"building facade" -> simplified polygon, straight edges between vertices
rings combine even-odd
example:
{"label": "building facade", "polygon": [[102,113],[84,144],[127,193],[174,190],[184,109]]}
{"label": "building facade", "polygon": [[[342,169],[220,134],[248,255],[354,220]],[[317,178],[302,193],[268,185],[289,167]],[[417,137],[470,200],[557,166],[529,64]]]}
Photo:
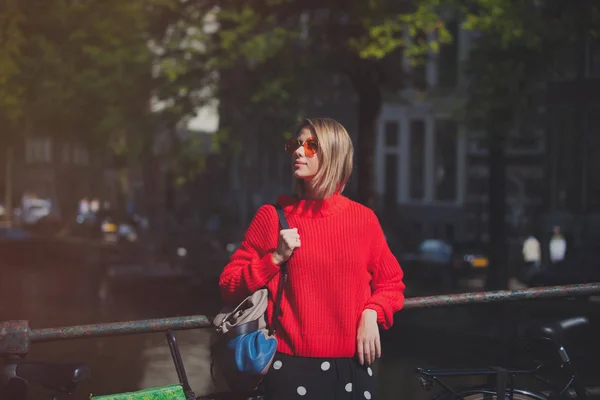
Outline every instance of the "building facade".
{"label": "building facade", "polygon": [[453,43],[442,47],[440,53],[429,53],[423,65],[415,67],[407,59],[401,67],[408,78],[404,89],[396,93],[388,94],[379,119],[376,153],[376,184],[380,210],[391,218],[386,218],[390,231],[402,231],[404,236],[423,238],[438,238],[452,241],[463,240],[468,236],[465,213],[467,190],[467,154],[468,134],[459,117],[464,97],[462,91],[465,81],[461,66],[467,57],[471,34],[460,29],[456,21],[449,21],[448,25],[455,39]]}
{"label": "building facade", "polygon": [[393,216],[393,220],[401,220],[404,229],[409,226],[414,234],[451,240],[463,238],[466,234],[465,230],[466,162],[467,139],[465,129],[453,119],[449,111],[436,107],[430,101],[400,104],[386,103],[382,110],[379,123],[379,133],[376,150],[376,184],[380,209]]}
{"label": "building facade", "polygon": [[86,146],[73,141],[59,140],[50,136],[37,135],[28,137],[12,148],[12,157],[9,166],[3,163],[1,184],[3,193],[2,202],[6,200],[6,194],[11,193],[12,207],[19,207],[23,196],[31,196],[52,201],[52,213],[58,217],[64,218],[77,212],[77,203],[83,198],[101,197],[112,202],[116,197],[116,182],[110,170],[106,169],[104,161],[95,157]]}

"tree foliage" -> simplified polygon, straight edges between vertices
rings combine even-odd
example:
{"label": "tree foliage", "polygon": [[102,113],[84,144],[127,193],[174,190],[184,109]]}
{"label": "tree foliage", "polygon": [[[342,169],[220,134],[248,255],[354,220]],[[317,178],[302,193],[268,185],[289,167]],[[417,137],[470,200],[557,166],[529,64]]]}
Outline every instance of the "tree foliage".
{"label": "tree foliage", "polygon": [[4,120],[12,121],[12,135],[17,138],[27,134],[41,134],[74,139],[101,148],[123,151],[123,134],[129,136],[149,116],[148,101],[152,85],[151,68],[152,56],[147,47],[147,30],[151,15],[148,2],[139,0],[127,1],[33,1],[17,2],[12,0],[4,3],[8,11],[1,14],[3,31],[6,36],[0,60],[0,114]]}
{"label": "tree foliage", "polygon": [[479,36],[471,52],[467,72],[469,80],[466,122],[486,132],[489,151],[488,165],[489,169],[489,232],[492,262],[490,287],[496,289],[506,288],[508,281],[508,264],[506,244],[506,151],[508,135],[518,130],[527,131],[541,128],[535,125],[535,109],[540,105],[539,96],[544,86],[556,78],[572,78],[583,65],[581,57],[590,38],[594,36],[597,25],[598,7],[586,2],[562,2],[554,0],[536,1],[480,0],[475,4],[462,8],[466,28],[477,31]]}
{"label": "tree foliage", "polygon": [[19,71],[18,60],[24,41],[19,25],[22,20],[23,16],[15,5],[16,0],[7,0],[0,7],[0,121],[6,126],[18,119],[22,111],[22,94],[23,90],[15,84],[14,78],[18,75]]}
{"label": "tree foliage", "polygon": [[[358,96],[358,148],[357,156],[359,200],[374,207],[374,152],[377,121],[384,91],[400,88],[406,80],[400,59],[420,63],[429,52],[434,51],[453,39],[444,23],[448,15],[455,14],[464,21],[463,27],[481,34],[471,55],[468,114],[483,118],[499,147],[515,117],[525,115],[536,83],[551,75],[555,46],[568,47],[582,30],[580,2],[489,0],[251,0],[247,1],[185,0],[25,1],[5,0],[0,11],[0,121],[13,138],[38,132],[78,139],[116,153],[123,161],[147,147],[155,127],[160,126],[175,134],[182,118],[193,115],[199,107],[218,101],[223,124],[215,138],[215,146],[233,153],[270,140],[305,112],[309,103],[328,88],[323,83],[335,75],[345,76]],[[589,36],[597,35],[598,8],[594,6],[585,18]],[[179,147],[174,154],[193,156]],[[184,160],[186,166],[203,164]]]}
{"label": "tree foliage", "polygon": [[[226,66],[248,63],[250,72],[269,71],[264,76],[261,95],[252,97],[270,103],[275,95],[294,100],[310,98],[319,82],[315,75],[307,74],[307,70],[345,76],[353,86],[359,98],[358,121],[358,145],[361,149],[357,162],[360,200],[374,207],[374,171],[373,156],[376,132],[375,125],[381,105],[381,91],[383,86],[396,87],[402,82],[402,72],[397,63],[392,69],[389,57],[402,48],[410,57],[417,58],[439,43],[438,39],[449,40],[447,31],[431,7],[412,8],[413,2],[376,0],[368,1],[342,1],[255,0],[247,2],[229,2],[219,10],[220,27],[217,38],[222,62]],[[422,32],[435,33],[436,40],[428,42],[406,39],[415,38]],[[286,106],[295,107],[296,116],[304,110],[301,103],[287,102]]]}

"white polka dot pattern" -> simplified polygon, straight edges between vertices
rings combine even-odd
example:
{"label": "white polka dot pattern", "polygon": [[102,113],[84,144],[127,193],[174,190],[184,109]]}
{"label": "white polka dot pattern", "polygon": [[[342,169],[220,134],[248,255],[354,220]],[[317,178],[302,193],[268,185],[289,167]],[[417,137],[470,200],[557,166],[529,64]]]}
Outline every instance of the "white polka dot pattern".
{"label": "white polka dot pattern", "polygon": [[[346,393],[351,393],[356,392],[360,399],[371,400],[372,396],[371,392],[367,390],[363,391],[366,388],[359,384],[359,387],[354,386],[353,382],[348,382],[350,377],[348,376],[344,379],[348,379],[344,385],[344,389]],[[296,390],[297,396],[302,397],[307,396],[310,389],[312,395],[319,391],[317,387],[315,392],[313,386],[308,385],[308,389],[305,385],[292,386],[292,387],[296,386]],[[321,373],[333,370],[337,372],[337,364],[335,364],[331,361],[325,361],[321,360],[320,365]],[[374,377],[374,372],[370,366],[365,366],[361,368],[362,372],[358,374],[362,376],[366,372],[370,377]],[[272,367],[275,370],[280,370],[283,366],[283,362],[280,360],[274,360]],[[293,374],[296,372],[296,366],[292,363],[285,368],[287,372]],[[330,379],[327,377],[334,377],[338,374],[332,376],[330,371],[327,373],[323,374],[321,379]],[[345,378],[338,376],[337,379],[343,379]],[[297,382],[301,384],[306,382]],[[286,365],[288,362],[286,359]]]}

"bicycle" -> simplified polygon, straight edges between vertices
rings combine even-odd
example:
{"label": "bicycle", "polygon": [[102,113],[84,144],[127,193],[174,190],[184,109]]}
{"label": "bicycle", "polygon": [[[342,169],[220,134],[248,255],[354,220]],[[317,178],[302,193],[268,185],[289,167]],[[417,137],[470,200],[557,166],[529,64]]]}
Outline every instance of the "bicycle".
{"label": "bicycle", "polygon": [[[25,400],[27,396],[29,385],[40,386],[50,391],[49,399],[58,400],[69,397],[74,394],[79,384],[89,379],[91,375],[90,367],[81,363],[59,363],[31,362],[12,357],[5,357],[0,372],[0,400]],[[166,335],[171,354],[179,381],[185,395],[186,400],[261,400],[260,391],[248,393],[216,393],[208,395],[198,396],[191,389],[174,333],[169,330]]]}
{"label": "bicycle", "polygon": [[29,384],[40,386],[51,391],[51,400],[58,400],[64,396],[73,394],[80,383],[90,378],[90,370],[87,365],[78,363],[55,363],[29,362],[21,360],[9,359],[5,359],[0,374],[0,399],[23,400],[27,398]]}
{"label": "bicycle", "polygon": [[[590,323],[586,317],[575,317],[548,323],[534,322],[522,327],[519,337],[535,360],[535,365],[528,369],[507,369],[500,367],[493,367],[470,369],[432,369],[416,368],[415,371],[422,387],[430,392],[436,383],[444,390],[435,396],[431,400],[478,400],[491,399],[529,400],[570,399],[584,400],[599,399],[590,389],[585,387],[567,351],[565,341],[567,334],[578,328],[584,328]],[[488,378],[488,384],[454,388],[441,379],[452,377],[481,377]],[[516,379],[526,376],[532,377],[548,389],[541,392],[519,387],[515,384]],[[566,383],[562,384],[553,379],[547,377],[548,372],[557,370]]]}

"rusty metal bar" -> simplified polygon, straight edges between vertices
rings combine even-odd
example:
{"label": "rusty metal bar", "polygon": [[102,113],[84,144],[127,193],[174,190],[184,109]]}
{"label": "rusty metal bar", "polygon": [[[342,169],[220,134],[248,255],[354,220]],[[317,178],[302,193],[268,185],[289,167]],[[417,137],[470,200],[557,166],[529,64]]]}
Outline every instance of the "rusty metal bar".
{"label": "rusty metal bar", "polygon": [[[191,316],[111,323],[40,329],[34,329],[29,331],[29,341],[34,342],[39,342],[118,335],[150,333],[170,330],[179,330],[211,327],[211,322],[205,315]],[[470,304],[511,301],[557,297],[578,296],[600,293],[600,283],[533,288],[520,290],[511,290],[467,293],[424,297],[406,298],[404,309],[426,308]]]}
{"label": "rusty metal bar", "polygon": [[200,315],[198,316],[191,316],[144,320],[99,324],[84,325],[56,328],[34,329],[29,331],[29,340],[32,342],[43,342],[85,338],[148,333],[163,332],[169,330],[183,330],[209,327],[212,324],[206,316]]}
{"label": "rusty metal bar", "polygon": [[[162,332],[169,330],[179,330],[211,327],[211,322],[208,317],[202,315],[192,316],[98,324],[54,328],[36,329],[30,329],[28,321],[10,321],[0,322],[0,354],[24,355],[28,353],[30,343],[122,335]],[[404,309],[414,309],[473,304],[575,296],[582,296],[600,294],[600,283],[591,283],[574,285],[535,288],[521,290],[466,293],[460,294],[410,298],[406,299]]]}
{"label": "rusty metal bar", "polygon": [[528,300],[534,299],[579,296],[583,296],[596,294],[600,294],[600,283],[589,283],[587,284],[581,284],[558,286],[532,288],[520,290],[508,290],[485,292],[477,292],[423,297],[407,298],[405,302],[404,309],[410,309],[426,308],[472,304],[511,301]]}

